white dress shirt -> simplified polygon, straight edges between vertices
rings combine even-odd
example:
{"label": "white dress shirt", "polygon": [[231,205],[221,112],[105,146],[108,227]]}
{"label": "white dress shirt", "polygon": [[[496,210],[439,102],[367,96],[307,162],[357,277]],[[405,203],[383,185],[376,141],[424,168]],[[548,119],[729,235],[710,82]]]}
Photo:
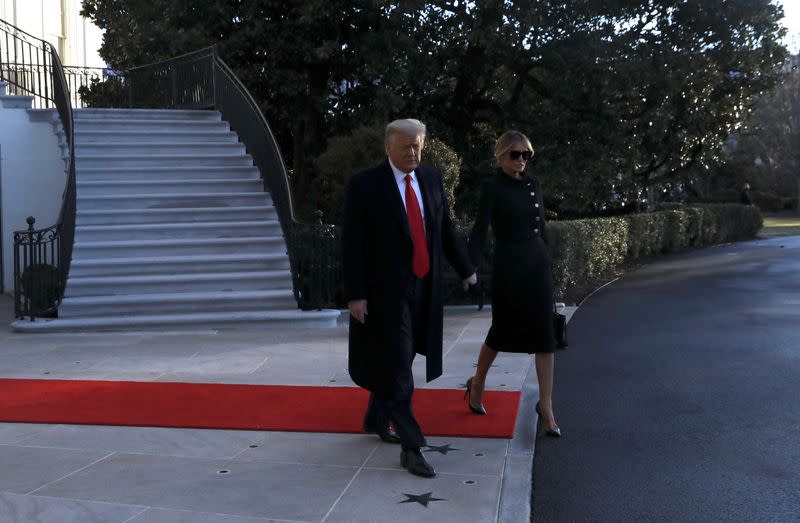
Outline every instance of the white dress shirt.
{"label": "white dress shirt", "polygon": [[389,160],[390,165],[395,177],[399,192],[404,206],[407,211],[406,198],[406,194],[405,185],[406,187],[405,177],[407,174],[411,176],[411,185],[417,198],[419,207],[423,220],[423,228],[425,225],[425,211],[421,191],[415,172],[414,170],[409,173],[405,173],[400,170]]}

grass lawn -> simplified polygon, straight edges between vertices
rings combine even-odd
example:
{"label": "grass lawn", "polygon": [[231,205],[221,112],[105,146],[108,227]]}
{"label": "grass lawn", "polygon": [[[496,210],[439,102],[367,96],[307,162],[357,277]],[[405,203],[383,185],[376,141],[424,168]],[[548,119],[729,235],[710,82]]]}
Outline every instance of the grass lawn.
{"label": "grass lawn", "polygon": [[771,237],[791,235],[800,235],[800,216],[794,215],[786,216],[764,216],[764,225],[758,236],[767,238]]}

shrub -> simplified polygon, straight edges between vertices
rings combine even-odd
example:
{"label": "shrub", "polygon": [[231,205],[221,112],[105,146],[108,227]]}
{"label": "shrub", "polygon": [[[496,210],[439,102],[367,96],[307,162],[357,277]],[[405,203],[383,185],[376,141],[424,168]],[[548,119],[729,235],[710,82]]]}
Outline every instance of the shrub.
{"label": "shrub", "polygon": [[90,86],[81,86],[78,90],[82,100],[87,107],[112,108],[125,108],[129,106],[129,101],[128,90],[125,84],[117,77],[113,77],[102,80],[98,79],[92,79]]}
{"label": "shrub", "polygon": [[41,317],[55,317],[57,313],[57,301],[60,295],[60,284],[57,267],[49,264],[42,263],[28,266],[20,276],[20,281],[23,295],[27,301],[29,309],[26,313]]}
{"label": "shrub", "polygon": [[582,285],[607,275],[622,264],[644,258],[682,251],[688,248],[753,238],[764,224],[758,208],[739,204],[702,204],[682,207],[675,209],[610,218],[598,218],[550,222],[548,228],[556,295],[563,295],[569,287]]}
{"label": "shrub", "polygon": [[[369,126],[361,126],[348,135],[332,137],[328,142],[327,150],[318,157],[315,163],[316,174],[314,188],[315,199],[324,212],[326,222],[339,221],[344,194],[344,189],[351,175],[358,170],[375,165],[385,157],[384,142],[384,124],[376,124]],[[455,188],[458,181],[461,159],[453,149],[443,142],[435,138],[426,139],[422,157],[424,161],[433,165],[442,171],[444,188],[451,206],[453,205]]]}

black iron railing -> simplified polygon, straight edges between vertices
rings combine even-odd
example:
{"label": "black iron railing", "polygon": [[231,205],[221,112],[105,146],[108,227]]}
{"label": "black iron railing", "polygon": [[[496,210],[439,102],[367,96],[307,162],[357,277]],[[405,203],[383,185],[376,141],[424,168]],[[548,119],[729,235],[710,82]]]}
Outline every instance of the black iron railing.
{"label": "black iron railing", "polygon": [[276,209],[286,243],[292,272],[294,293],[299,307],[305,309],[319,309],[335,305],[339,266],[338,233],[335,225],[319,223],[303,223],[296,218],[290,186],[284,162],[273,134],[260,108],[247,89],[217,53],[216,47],[212,46],[162,62],[129,69],[123,73],[129,106],[134,108],[195,109],[216,109],[237,133],[260,172],[265,192],[269,193]]}
{"label": "black iron railing", "polygon": [[7,91],[11,94],[34,96],[33,107],[39,108],[50,107],[53,99],[52,46],[4,21],[0,20],[0,79],[10,84]]}
{"label": "black iron railing", "polygon": [[[51,80],[53,75],[52,66],[48,64],[8,63],[0,63],[0,77],[9,83],[8,93],[14,95],[27,95],[34,96],[33,107],[40,108],[52,107],[52,100],[43,96],[34,93],[52,90]],[[110,69],[67,66],[63,67],[67,87],[70,94],[70,102],[73,108],[80,108],[86,106],[80,94],[80,88],[92,86],[93,81],[102,81],[111,73]]]}
{"label": "black iron railing", "polygon": [[58,305],[62,299],[70,264],[74,239],[76,195],[74,155],[73,122],[70,89],[58,53],[52,45],[34,37],[5,22],[0,21],[0,79],[8,82],[14,92],[34,96],[34,107],[55,107],[63,126],[68,146],[66,181],[59,218],[56,224],[42,229],[34,229],[35,218],[28,218],[28,230],[14,232],[14,280],[15,314],[17,318],[28,318],[32,321],[37,317],[56,314]]}

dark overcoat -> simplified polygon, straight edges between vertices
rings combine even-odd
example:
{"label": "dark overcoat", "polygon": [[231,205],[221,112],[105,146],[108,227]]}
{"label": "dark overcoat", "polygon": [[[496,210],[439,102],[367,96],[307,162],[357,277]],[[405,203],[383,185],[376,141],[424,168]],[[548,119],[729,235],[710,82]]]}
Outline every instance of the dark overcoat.
{"label": "dark overcoat", "polygon": [[[345,296],[347,300],[366,299],[368,312],[364,325],[350,317],[348,372],[356,384],[373,392],[397,399],[405,399],[411,392],[410,369],[400,368],[402,359],[397,356],[404,351],[401,321],[402,303],[412,277],[413,246],[406,213],[391,166],[387,159],[378,165],[354,174],[347,185],[344,206],[342,237]],[[465,248],[455,233],[442,183],[441,173],[433,167],[422,164],[415,171],[422,195],[426,233],[430,257],[430,289],[428,313],[422,342],[415,344],[413,351],[426,356],[426,379],[430,381],[442,375],[443,293],[442,285],[442,258],[445,257],[463,279],[475,272]]]}

